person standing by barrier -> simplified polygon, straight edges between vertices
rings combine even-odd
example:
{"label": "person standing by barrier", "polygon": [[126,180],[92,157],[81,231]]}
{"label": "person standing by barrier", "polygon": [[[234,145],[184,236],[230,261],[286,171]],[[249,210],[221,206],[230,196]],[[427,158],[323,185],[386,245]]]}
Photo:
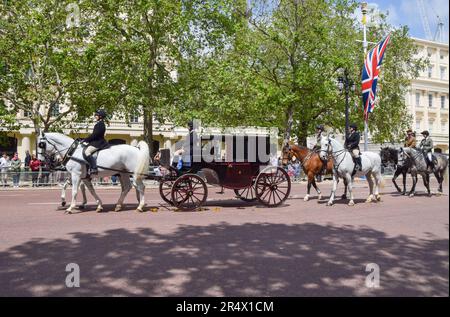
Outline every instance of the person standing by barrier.
{"label": "person standing by barrier", "polygon": [[30,163],[30,167],[32,175],[32,187],[37,187],[38,185],[38,178],[40,166],[40,161],[35,157],[37,156],[33,155],[32,156]]}
{"label": "person standing by barrier", "polygon": [[21,170],[21,163],[22,163],[19,157],[18,158],[18,153],[15,153],[12,160],[11,161],[11,167],[10,169],[12,173],[13,185],[14,189],[15,188],[19,187],[20,174]]}
{"label": "person standing by barrier", "polygon": [[4,188],[5,187],[7,186],[8,172],[10,165],[9,157],[8,157],[6,153],[3,153],[2,157],[0,159],[0,177]]}
{"label": "person standing by barrier", "polygon": [[40,182],[42,185],[43,186],[50,186],[50,169],[47,163],[48,162],[42,162],[40,166],[41,168],[41,175]]}

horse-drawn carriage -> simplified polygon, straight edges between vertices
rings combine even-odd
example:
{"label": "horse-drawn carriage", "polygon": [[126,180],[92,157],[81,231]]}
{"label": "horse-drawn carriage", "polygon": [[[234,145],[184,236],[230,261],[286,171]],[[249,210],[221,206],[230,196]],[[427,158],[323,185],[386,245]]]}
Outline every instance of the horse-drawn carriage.
{"label": "horse-drawn carriage", "polygon": [[[291,189],[291,182],[287,173],[283,168],[270,165],[270,137],[266,135],[251,136],[221,135],[213,135],[215,136],[199,137],[200,143],[203,148],[213,141],[220,141],[218,146],[211,147],[210,156],[194,154],[192,147],[183,161],[176,169],[175,164],[170,162],[170,150],[161,150],[160,168],[162,175],[158,177],[149,176],[149,178],[158,179],[160,195],[164,201],[184,211],[194,210],[204,205],[208,196],[208,189],[207,184],[214,185],[233,190],[240,199],[247,202],[258,201],[264,205],[270,207],[280,206],[288,197]],[[225,144],[226,154],[222,155],[222,144]],[[263,152],[262,158],[255,154]],[[243,150],[236,151],[238,147]]]}

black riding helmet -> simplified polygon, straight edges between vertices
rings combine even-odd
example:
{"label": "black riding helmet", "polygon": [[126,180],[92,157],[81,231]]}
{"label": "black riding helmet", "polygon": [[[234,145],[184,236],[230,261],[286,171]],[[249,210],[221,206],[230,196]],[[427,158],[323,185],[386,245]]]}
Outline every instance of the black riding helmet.
{"label": "black riding helmet", "polygon": [[356,130],[357,130],[357,125],[354,123],[353,123],[349,125],[349,128]]}
{"label": "black riding helmet", "polygon": [[107,114],[106,114],[105,110],[101,109],[100,109],[96,111],[95,114],[96,115],[104,119],[105,118]]}
{"label": "black riding helmet", "polygon": [[429,136],[429,131],[425,130],[420,133],[423,135]]}

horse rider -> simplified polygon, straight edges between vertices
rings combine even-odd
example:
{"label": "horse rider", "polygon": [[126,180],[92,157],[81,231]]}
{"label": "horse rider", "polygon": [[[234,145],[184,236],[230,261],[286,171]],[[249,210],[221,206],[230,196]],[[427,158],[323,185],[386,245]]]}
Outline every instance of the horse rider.
{"label": "horse rider", "polygon": [[345,141],[345,145],[346,149],[350,152],[355,163],[355,172],[359,170],[360,172],[362,169],[362,163],[361,161],[359,145],[360,141],[360,134],[357,130],[357,125],[353,123],[349,125],[349,134],[346,140]]}
{"label": "horse rider", "polygon": [[106,126],[105,125],[104,120],[106,117],[106,112],[103,110],[97,110],[95,113],[96,124],[95,125],[92,134],[85,138],[82,142],[88,143],[84,151],[85,157],[89,164],[90,168],[90,174],[93,175],[98,174],[97,164],[96,163],[96,159],[93,155],[96,151],[100,150],[108,145],[107,141],[105,139]]}
{"label": "horse rider", "polygon": [[421,141],[419,147],[423,154],[428,167],[430,167],[433,171],[434,167],[434,159],[432,154],[433,148],[433,141],[429,135],[429,132],[426,130],[421,132],[424,138]]}
{"label": "horse rider", "polygon": [[[320,124],[316,126],[316,143],[312,150],[315,152],[319,152],[321,148],[321,140],[325,130],[323,125],[321,124]],[[321,182],[322,178],[322,174],[326,171],[327,166],[327,162],[326,158],[324,161],[319,154],[319,158],[321,158],[322,164],[322,169],[318,175],[317,176],[317,181],[320,182]]]}
{"label": "horse rider", "polygon": [[408,130],[407,131],[407,135],[405,139],[404,146],[405,147],[416,148],[416,140],[414,132],[410,129]]}

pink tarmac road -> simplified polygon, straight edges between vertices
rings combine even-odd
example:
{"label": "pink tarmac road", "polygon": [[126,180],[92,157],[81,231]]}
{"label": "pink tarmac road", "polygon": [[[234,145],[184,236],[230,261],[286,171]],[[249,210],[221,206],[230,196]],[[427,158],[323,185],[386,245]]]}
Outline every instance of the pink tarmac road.
{"label": "pink tarmac road", "polygon": [[[366,184],[359,182],[355,189],[356,206],[350,207],[342,200],[338,200],[335,206],[327,207],[325,198],[318,202],[314,194],[309,202],[303,202],[306,184],[295,184],[285,205],[277,208],[267,208],[235,199],[232,191],[226,190],[224,195],[218,194],[218,188],[209,188],[210,198],[205,209],[195,212],[176,212],[161,201],[157,189],[147,189],[146,195],[147,205],[145,213],[135,213],[136,199],[133,192],[128,195],[124,212],[112,212],[119,193],[118,189],[97,189],[108,213],[96,214],[93,200],[88,193],[89,205],[85,211],[67,216],[59,206],[59,191],[47,189],[0,190],[0,296],[449,296],[449,217],[448,184],[443,195],[428,197],[424,192],[422,182],[418,184],[419,196],[412,198],[398,195],[388,179],[382,191],[382,203],[364,203],[367,193]],[[66,288],[66,265],[70,263],[77,263],[80,269],[80,288]],[[366,267],[370,262],[379,265],[380,286],[373,289],[366,286]],[[326,198],[330,194],[331,183],[319,184]]]}

